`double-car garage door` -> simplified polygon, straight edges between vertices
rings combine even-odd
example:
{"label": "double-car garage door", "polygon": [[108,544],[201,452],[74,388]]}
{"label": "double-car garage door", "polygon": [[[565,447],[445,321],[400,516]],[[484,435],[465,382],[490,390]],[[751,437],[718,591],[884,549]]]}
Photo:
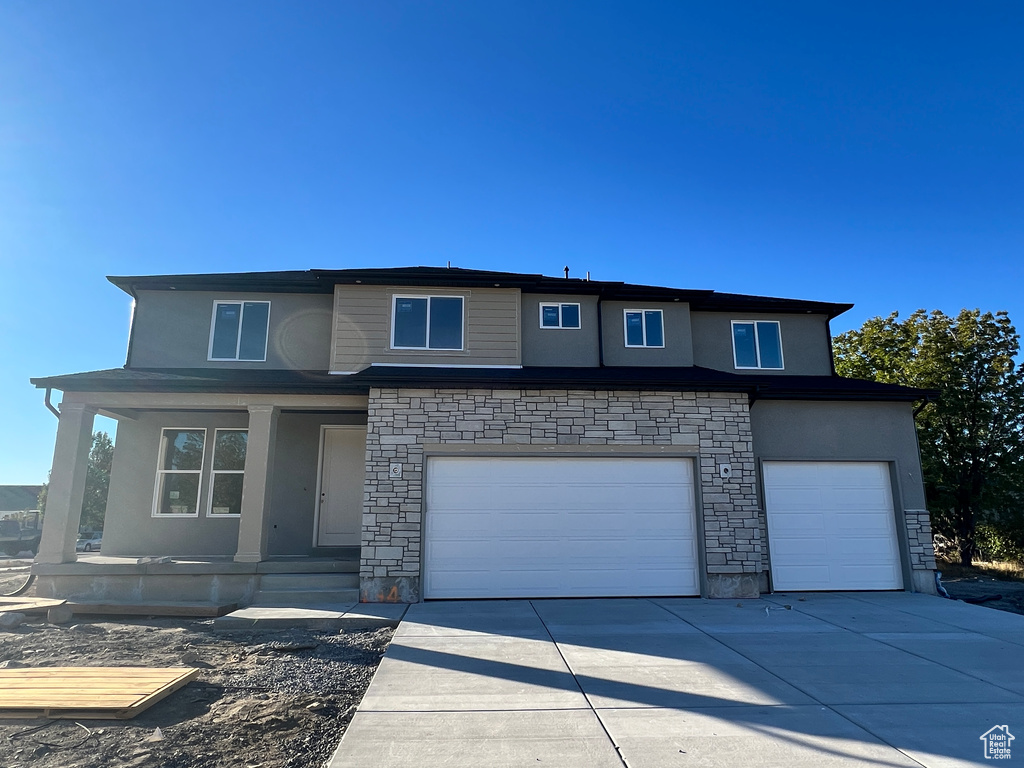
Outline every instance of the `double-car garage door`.
{"label": "double-car garage door", "polygon": [[697,543],[692,459],[555,457],[543,458],[478,458],[434,457],[427,461],[424,590],[427,598],[699,595]]}

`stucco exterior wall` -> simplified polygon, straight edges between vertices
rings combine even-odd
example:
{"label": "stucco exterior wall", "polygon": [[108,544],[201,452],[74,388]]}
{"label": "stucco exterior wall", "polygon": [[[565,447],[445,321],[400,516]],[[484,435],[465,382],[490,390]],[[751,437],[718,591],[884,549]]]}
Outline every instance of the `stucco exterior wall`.
{"label": "stucco exterior wall", "polygon": [[750,410],[755,457],[760,460],[797,460],[814,461],[837,460],[896,461],[900,501],[903,509],[924,509],[926,505],[916,433],[913,421],[913,404],[898,402],[837,402],[760,400]]}
{"label": "stucco exterior wall", "polygon": [[[603,301],[601,307],[604,362],[606,366],[649,366],[658,367],[689,366],[694,364],[689,304],[680,302],[620,301]],[[663,310],[664,348],[625,347],[624,310]]]}
{"label": "stucco exterior wall", "polygon": [[[247,412],[181,412],[141,412],[137,420],[119,421],[112,464],[104,531],[103,554],[139,556],[186,555],[234,555],[237,549],[238,517],[211,517],[205,514],[209,491],[214,428],[247,428]],[[152,513],[161,434],[164,427],[207,428],[201,484],[199,517],[154,517]]]}
{"label": "stucco exterior wall", "polygon": [[[522,365],[527,366],[548,366],[595,367],[599,365],[599,344],[597,298],[592,296],[535,294],[523,293],[522,298]],[[545,303],[564,303],[580,304],[580,329],[541,328],[540,323],[540,304]]]}
{"label": "stucco exterior wall", "polygon": [[[693,336],[693,365],[740,374],[771,375],[832,375],[830,341],[826,316],[822,314],[765,314],[717,312],[692,312],[690,316]],[[752,370],[735,368],[731,321],[779,321],[785,370]]]}
{"label": "stucco exterior wall", "polygon": [[[343,373],[356,372],[375,362],[399,365],[520,365],[520,295],[518,289],[475,288],[471,289],[419,288],[388,286],[339,285],[335,286],[331,371]],[[464,301],[463,351],[391,349],[392,300],[395,295],[412,296],[462,296]]]}
{"label": "stucco exterior wall", "polygon": [[[361,571],[361,594],[363,601],[419,600],[422,557],[424,455],[434,451],[466,448],[493,456],[549,451],[560,456],[593,455],[598,451],[672,451],[696,457],[699,483],[698,507],[705,539],[707,593],[712,594],[756,594],[761,552],[749,418],[745,395],[720,393],[602,392],[554,390],[428,389],[372,389],[370,394]],[[402,464],[402,479],[392,479],[388,469],[392,462]],[[730,462],[733,472],[728,480],[720,476],[719,465]]]}
{"label": "stucco exterior wall", "polygon": [[[366,414],[301,414],[285,412],[279,417],[275,458],[271,508],[268,517],[268,551],[270,555],[309,555],[314,548],[314,519],[317,502],[316,491],[319,466],[320,430],[321,425],[366,425]],[[359,461],[353,467],[354,474],[361,474],[364,457],[362,453],[352,461]]]}
{"label": "stucco exterior wall", "polygon": [[[315,294],[172,291],[139,291],[133,326],[129,365],[134,367],[328,370],[330,358],[331,323],[333,302],[331,295]],[[267,301],[271,302],[268,332],[267,360],[263,362],[243,361],[208,361],[214,300],[239,301]]]}

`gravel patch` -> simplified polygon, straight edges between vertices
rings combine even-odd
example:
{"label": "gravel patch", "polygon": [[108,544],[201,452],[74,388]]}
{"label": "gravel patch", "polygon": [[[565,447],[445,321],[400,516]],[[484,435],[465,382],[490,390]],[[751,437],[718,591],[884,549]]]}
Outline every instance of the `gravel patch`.
{"label": "gravel patch", "polygon": [[16,666],[192,666],[202,669],[199,678],[131,720],[82,720],[79,724],[64,720],[0,720],[0,767],[19,768],[315,768],[329,761],[391,638],[392,628],[350,631],[256,629],[220,631],[209,621],[153,619],[84,621],[68,626],[49,625],[36,620],[0,635],[0,665]]}

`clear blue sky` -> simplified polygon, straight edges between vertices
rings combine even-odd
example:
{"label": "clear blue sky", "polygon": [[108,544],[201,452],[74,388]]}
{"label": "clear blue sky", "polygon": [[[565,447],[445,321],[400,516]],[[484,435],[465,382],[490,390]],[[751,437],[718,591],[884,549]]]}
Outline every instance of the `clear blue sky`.
{"label": "clear blue sky", "polygon": [[5,0],[0,6],[0,388],[8,432],[0,444],[0,483],[42,483],[50,466],[56,422],[27,378],[123,365],[131,303],[104,275],[444,264],[559,275],[563,266],[604,279],[857,303],[833,330],[859,326],[867,317],[923,307],[1005,309],[1024,326],[1024,186],[1024,3],[864,2],[404,2],[139,2]]}

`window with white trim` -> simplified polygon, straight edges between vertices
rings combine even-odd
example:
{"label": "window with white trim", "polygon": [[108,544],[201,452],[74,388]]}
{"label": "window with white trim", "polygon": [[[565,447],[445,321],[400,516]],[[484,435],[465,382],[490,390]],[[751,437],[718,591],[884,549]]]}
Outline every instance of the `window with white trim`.
{"label": "window with white trim", "polygon": [[218,300],[214,302],[208,359],[212,361],[255,361],[262,362],[266,360],[270,306],[270,302],[240,301],[222,301]]}
{"label": "window with white trim", "polygon": [[581,328],[580,315],[580,303],[540,303],[540,328],[577,329]]}
{"label": "window with white trim", "polygon": [[215,433],[210,486],[210,498],[208,512],[209,516],[239,516],[241,512],[241,504],[247,444],[247,429],[216,429]]}
{"label": "window with white trim", "polygon": [[392,349],[421,349],[462,351],[463,347],[463,329],[464,299],[460,296],[397,296],[393,297],[391,345]]}
{"label": "window with white trim", "polygon": [[624,335],[626,347],[642,347],[661,348],[665,347],[664,340],[663,314],[662,310],[639,309],[633,310],[626,309],[624,313]]}
{"label": "window with white trim", "polygon": [[200,484],[203,467],[206,430],[202,428],[163,428],[161,437],[153,512],[154,517],[198,517]]}
{"label": "window with white trim", "polygon": [[732,328],[735,368],[740,369],[769,369],[780,370],[784,368],[780,325],[779,321],[732,321]]}

